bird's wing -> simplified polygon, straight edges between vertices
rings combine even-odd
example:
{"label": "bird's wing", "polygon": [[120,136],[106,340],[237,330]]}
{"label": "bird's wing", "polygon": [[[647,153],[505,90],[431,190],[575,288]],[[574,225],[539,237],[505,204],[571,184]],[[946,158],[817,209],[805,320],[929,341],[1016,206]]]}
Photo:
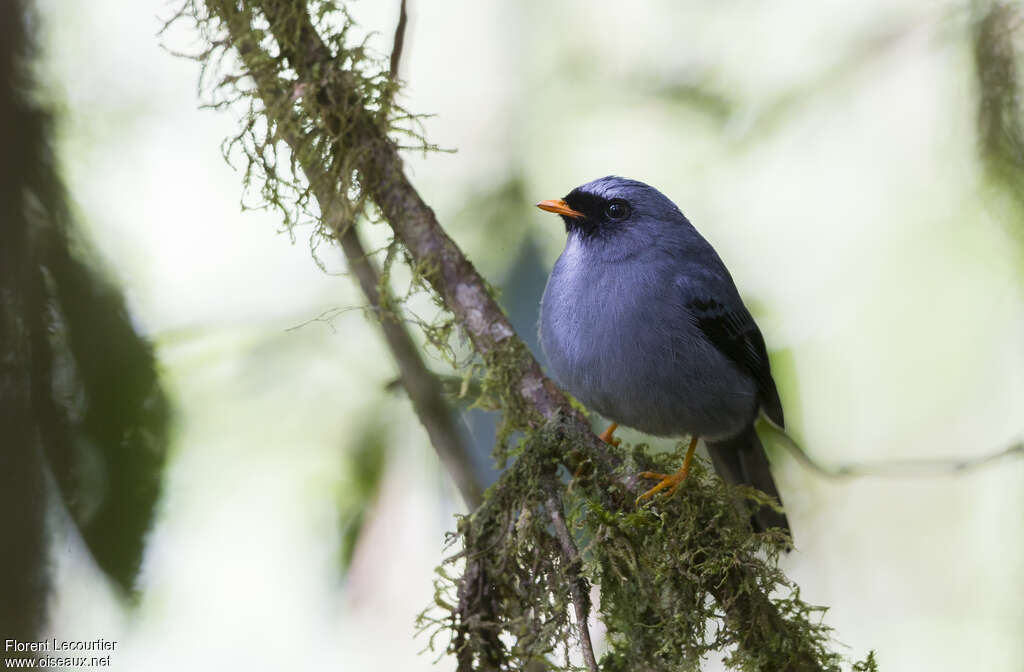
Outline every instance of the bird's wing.
{"label": "bird's wing", "polygon": [[695,297],[686,302],[686,306],[698,326],[711,343],[734,364],[753,378],[757,386],[763,407],[767,416],[780,427],[784,426],[783,410],[771,372],[764,339],[750,313],[742,304],[728,306],[715,299],[704,297]]}

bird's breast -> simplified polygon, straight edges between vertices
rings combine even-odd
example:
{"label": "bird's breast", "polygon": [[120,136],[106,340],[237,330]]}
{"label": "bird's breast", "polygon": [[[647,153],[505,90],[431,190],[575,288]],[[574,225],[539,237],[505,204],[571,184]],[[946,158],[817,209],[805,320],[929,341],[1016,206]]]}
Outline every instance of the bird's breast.
{"label": "bird's breast", "polygon": [[553,375],[569,392],[587,406],[614,421],[656,435],[677,435],[695,433],[709,437],[737,431],[750,416],[755,394],[752,383],[736,371],[702,335],[676,295],[671,276],[653,259],[650,264],[636,258],[621,264],[598,263],[589,257],[583,244],[572,237],[552,271],[541,303],[540,340]]}

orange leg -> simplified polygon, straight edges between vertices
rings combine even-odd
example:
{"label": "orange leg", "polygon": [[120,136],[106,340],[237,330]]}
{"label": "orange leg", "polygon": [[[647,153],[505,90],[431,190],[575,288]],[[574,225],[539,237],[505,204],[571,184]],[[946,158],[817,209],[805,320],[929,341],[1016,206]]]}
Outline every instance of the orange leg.
{"label": "orange leg", "polygon": [[617,447],[621,443],[621,439],[614,438],[614,433],[619,425],[613,422],[599,435],[599,438],[606,443]]}
{"label": "orange leg", "polygon": [[671,495],[686,478],[690,467],[698,440],[698,436],[693,436],[681,467],[675,474],[665,474],[653,472],[640,472],[639,477],[649,479],[660,479],[660,481],[652,488],[639,496],[636,501],[638,505],[643,500],[651,497],[661,491],[667,489],[666,494]]}

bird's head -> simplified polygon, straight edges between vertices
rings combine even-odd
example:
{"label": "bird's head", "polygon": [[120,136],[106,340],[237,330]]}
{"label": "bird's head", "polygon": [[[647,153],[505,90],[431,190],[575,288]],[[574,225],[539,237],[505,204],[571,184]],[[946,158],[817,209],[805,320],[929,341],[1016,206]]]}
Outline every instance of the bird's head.
{"label": "bird's head", "polygon": [[670,229],[689,224],[675,204],[655,188],[642,182],[615,176],[607,176],[589,182],[574,189],[562,199],[541,201],[536,205],[540,209],[560,215],[564,221],[568,235],[577,235],[582,239],[597,239],[630,238],[644,240],[648,235],[652,241],[666,228]]}

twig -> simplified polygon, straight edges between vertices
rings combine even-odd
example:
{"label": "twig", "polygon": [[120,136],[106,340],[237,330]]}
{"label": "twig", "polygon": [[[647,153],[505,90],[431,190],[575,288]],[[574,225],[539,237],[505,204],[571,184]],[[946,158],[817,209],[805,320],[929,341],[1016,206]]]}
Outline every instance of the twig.
{"label": "twig", "polygon": [[[477,508],[482,500],[482,487],[473,470],[468,447],[461,438],[453,418],[453,412],[442,396],[442,382],[423,362],[418,349],[401,320],[389,310],[378,310],[380,324],[388,346],[399,369],[402,384],[411,400],[416,413],[427,432],[432,444],[454,480],[469,510]],[[337,237],[347,260],[370,304],[375,308],[380,308],[382,285],[380,275],[371,258],[367,257],[354,226],[348,226]]]}
{"label": "twig", "polygon": [[887,460],[867,464],[847,463],[831,467],[822,464],[809,455],[789,434],[773,426],[773,430],[780,436],[786,449],[801,463],[816,473],[829,478],[841,479],[870,476],[877,477],[929,477],[959,474],[971,471],[1001,460],[1013,457],[1024,457],[1024,442],[1019,442],[999,451],[968,458],[947,458]]}
{"label": "twig", "polygon": [[399,18],[396,27],[390,59],[390,76],[392,81],[396,81],[398,77],[400,64],[404,43],[405,34],[407,23],[406,0],[400,0]]}
{"label": "twig", "polygon": [[589,597],[585,591],[587,585],[585,580],[580,574],[582,562],[574,541],[565,521],[557,491],[552,491],[545,502],[557,537],[568,565],[568,572],[570,576],[570,588],[579,634],[581,649],[586,665],[591,672],[598,672],[598,667],[593,648],[588,623],[590,606]]}

